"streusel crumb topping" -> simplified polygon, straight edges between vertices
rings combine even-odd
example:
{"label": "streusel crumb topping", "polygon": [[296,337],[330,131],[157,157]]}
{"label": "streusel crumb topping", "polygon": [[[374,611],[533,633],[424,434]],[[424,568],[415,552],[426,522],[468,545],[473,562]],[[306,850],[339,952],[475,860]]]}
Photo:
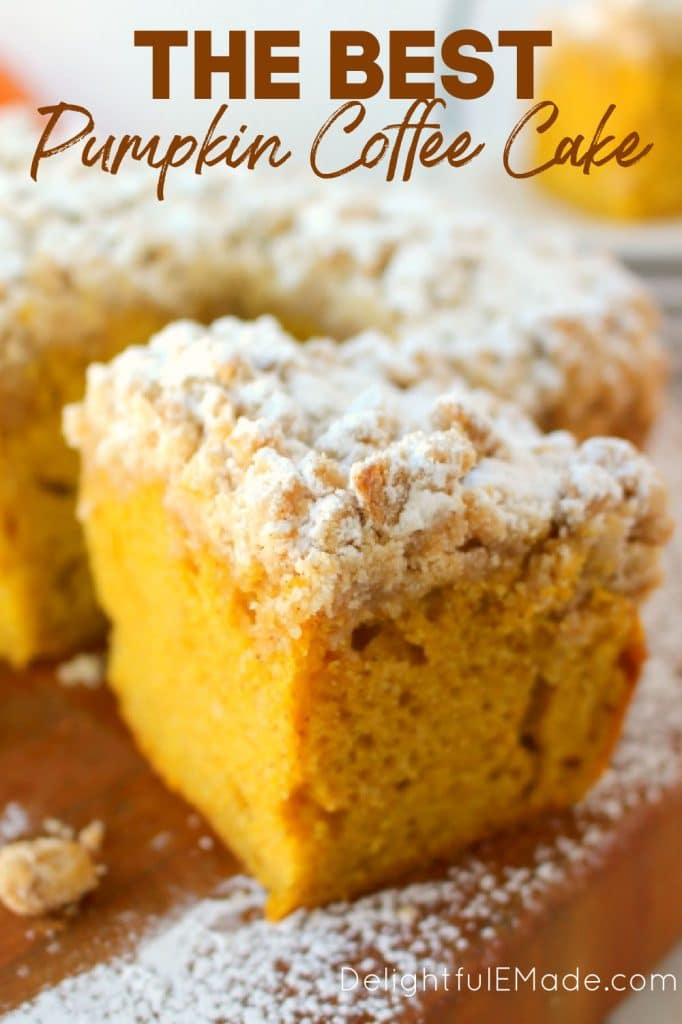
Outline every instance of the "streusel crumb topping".
{"label": "streusel crumb topping", "polygon": [[421,361],[515,400],[544,426],[565,425],[568,399],[589,411],[598,400],[616,423],[644,387],[649,403],[658,392],[662,362],[654,307],[640,283],[608,257],[580,252],[572,240],[514,228],[419,190],[371,191],[279,177],[264,183],[247,174],[178,175],[164,204],[157,201],[149,178],[140,167],[113,176],[85,168],[67,153],[48,162],[37,186],[27,175],[37,130],[31,123],[19,128],[16,117],[0,120],[0,400],[20,388],[22,366],[58,347],[108,359],[104,341],[114,320],[148,310],[166,320],[189,316],[208,320],[227,313],[251,318],[266,312],[339,340],[371,328],[382,330]]}
{"label": "streusel crumb topping", "polygon": [[652,465],[627,442],[597,438],[579,445],[565,432],[543,435],[517,409],[459,383],[444,393],[440,381],[403,361],[392,370],[392,345],[379,335],[363,336],[339,346],[323,339],[299,346],[270,317],[247,323],[228,317],[207,328],[185,321],[166,328],[146,347],[129,349],[110,364],[90,367],[85,402],[66,411],[66,434],[91,466],[118,467],[122,484],[160,479],[169,508],[182,520],[190,541],[208,541],[229,563],[241,588],[277,605],[278,614],[352,616],[413,597],[468,573],[488,571],[506,559],[517,560],[547,539],[580,536],[585,544],[608,552],[612,587],[630,592],[646,590],[656,579],[656,549],[668,533],[664,489]]}

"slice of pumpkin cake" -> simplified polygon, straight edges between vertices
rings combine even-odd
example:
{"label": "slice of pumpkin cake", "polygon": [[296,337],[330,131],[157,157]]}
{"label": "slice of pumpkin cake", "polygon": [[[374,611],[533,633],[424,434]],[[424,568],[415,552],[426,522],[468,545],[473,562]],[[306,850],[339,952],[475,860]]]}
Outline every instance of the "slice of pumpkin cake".
{"label": "slice of pumpkin cake", "polygon": [[271,916],[360,892],[526,816],[577,800],[605,766],[643,659],[643,640],[636,606],[658,579],[658,553],[669,531],[664,491],[651,464],[627,442],[597,438],[578,445],[567,433],[542,435],[521,413],[489,396],[456,384],[446,395],[404,362],[395,378],[385,340],[299,345],[268,317],[249,324],[229,318],[206,328],[184,321],[164,329],[148,346],[129,349],[109,364],[90,367],[85,400],[66,411],[66,437],[82,454],[81,512],[99,597],[113,623],[111,678],[125,716],[141,746],[165,780],[198,807],[269,891]]}

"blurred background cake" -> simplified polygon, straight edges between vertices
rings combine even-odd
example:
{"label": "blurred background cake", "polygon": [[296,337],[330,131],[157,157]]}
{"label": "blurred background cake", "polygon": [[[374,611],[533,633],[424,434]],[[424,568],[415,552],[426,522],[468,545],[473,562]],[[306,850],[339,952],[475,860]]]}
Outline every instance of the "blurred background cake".
{"label": "blurred background cake", "polygon": [[625,170],[612,161],[586,175],[568,164],[545,171],[535,178],[544,188],[595,213],[626,219],[662,218],[682,214],[682,150],[679,143],[682,124],[682,4],[677,0],[583,0],[562,7],[555,21],[552,51],[548,52],[538,98],[553,100],[561,112],[553,129],[534,135],[538,165],[551,159],[560,137],[581,133],[589,137],[611,103],[616,107],[606,131],[620,139],[635,129],[640,134],[643,146],[653,141],[653,147],[646,157]]}

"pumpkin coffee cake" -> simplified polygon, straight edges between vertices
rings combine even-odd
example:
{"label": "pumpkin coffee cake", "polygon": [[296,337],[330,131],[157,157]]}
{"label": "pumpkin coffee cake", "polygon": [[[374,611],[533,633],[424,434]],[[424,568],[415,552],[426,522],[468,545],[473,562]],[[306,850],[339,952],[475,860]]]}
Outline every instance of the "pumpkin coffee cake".
{"label": "pumpkin coffee cake", "polygon": [[114,626],[110,677],[125,716],[144,751],[167,782],[194,803],[269,890],[271,916],[363,891],[536,812],[575,801],[606,765],[644,654],[637,605],[658,579],[658,552],[669,531],[664,491],[653,467],[627,441],[599,439],[578,443],[564,431],[544,435],[515,408],[458,382],[448,390],[405,360],[397,377],[390,343],[377,337],[299,345],[268,317],[248,324],[228,317],[207,328],[185,321],[166,328],[146,347],[130,348],[110,364],[90,367],[85,399],[66,411],[66,436],[82,455],[81,509],[99,597]]}
{"label": "pumpkin coffee cake", "polygon": [[62,406],[81,397],[86,366],[148,339],[155,330],[181,316],[207,321],[228,313],[248,317],[272,312],[301,338],[320,333],[342,340],[367,328],[378,328],[393,340],[397,362],[402,348],[446,386],[457,375],[517,403],[545,429],[567,428],[582,437],[612,432],[641,441],[657,409],[662,376],[656,312],[647,294],[633,278],[608,258],[579,253],[571,243],[516,233],[430,197],[407,191],[373,193],[288,181],[263,183],[241,174],[177,178],[165,202],[160,204],[145,173],[114,177],[81,167],[62,155],[48,162],[36,184],[27,173],[36,139],[35,125],[0,117],[0,657],[20,665],[33,658],[65,653],[101,636],[103,624],[94,599],[82,536],[74,518],[77,460],[63,443],[59,426]]}

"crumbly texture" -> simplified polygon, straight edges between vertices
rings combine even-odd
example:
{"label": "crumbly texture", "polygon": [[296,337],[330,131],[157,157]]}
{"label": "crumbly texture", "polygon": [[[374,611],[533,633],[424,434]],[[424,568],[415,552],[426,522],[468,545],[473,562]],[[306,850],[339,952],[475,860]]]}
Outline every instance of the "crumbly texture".
{"label": "crumbly texture", "polygon": [[248,175],[180,176],[164,204],[155,199],[149,178],[140,170],[114,177],[88,170],[64,154],[47,163],[36,186],[27,173],[37,129],[15,117],[0,119],[0,655],[20,665],[37,655],[61,655],[93,641],[103,630],[92,590],[82,538],[73,517],[77,462],[58,437],[61,408],[81,396],[86,365],[146,339],[164,324],[183,315],[207,321],[228,313],[251,317],[273,312],[302,339],[321,332],[339,341],[367,328],[379,328],[392,339],[395,362],[410,359],[444,387],[457,375],[517,402],[545,429],[564,426],[582,436],[612,432],[641,441],[654,415],[664,366],[656,336],[657,316],[649,297],[630,275],[606,257],[586,255],[561,238],[519,237],[518,232],[451,208],[443,201],[409,191],[368,193],[280,179],[265,186]]}
{"label": "crumbly texture", "polygon": [[91,367],[85,401],[67,412],[67,435],[83,452],[82,512],[99,596],[114,625],[110,678],[139,743],[167,782],[195,803],[269,890],[271,916],[362,892],[535,812],[575,801],[603,768],[644,657],[636,604],[657,579],[659,548],[669,531],[663,487],[651,465],[625,441],[591,440],[579,446],[568,434],[544,435],[515,410],[462,384],[444,395],[434,381],[390,377],[378,338],[339,346],[319,340],[300,347],[270,318],[250,324],[226,318],[208,330],[187,322],[168,328],[144,348],[128,350],[107,367]]}
{"label": "crumbly texture", "polygon": [[97,887],[100,873],[95,860],[103,838],[102,822],[95,821],[82,830],[78,837],[73,837],[69,830],[54,829],[55,834],[9,843],[0,849],[0,901],[10,910],[18,915],[34,916],[47,914],[79,901],[82,897]]}
{"label": "crumbly texture", "polygon": [[99,853],[103,843],[105,834],[105,827],[103,821],[96,819],[80,830],[78,837],[78,842],[93,856]]}
{"label": "crumbly texture", "polygon": [[614,162],[592,170],[588,177],[568,165],[553,167],[536,178],[540,184],[556,194],[595,213],[626,219],[676,216],[682,213],[682,159],[678,142],[679,126],[682,120],[682,7],[677,3],[649,3],[642,0],[582,0],[561,11],[554,33],[554,46],[547,55],[542,82],[542,95],[552,99],[562,112],[555,128],[535,136],[536,159],[538,166],[550,160],[561,137],[595,129],[610,104],[616,103],[607,131],[619,139],[636,129],[642,138],[639,149],[653,141],[653,150],[633,166],[623,169]]}
{"label": "crumbly texture", "polygon": [[[406,366],[395,367],[381,338],[361,338],[340,348],[323,340],[300,347],[269,317],[249,324],[227,317],[208,328],[182,322],[165,329],[146,347],[129,349],[109,365],[90,367],[85,402],[66,411],[66,431],[70,442],[81,450],[87,474],[103,467],[122,481],[162,480],[166,506],[180,519],[190,539],[205,540],[229,566],[237,587],[257,597],[257,612],[281,616],[285,628],[320,612],[350,628],[370,611],[377,614],[461,577],[476,577],[506,562],[516,563],[545,539],[583,536],[612,570],[602,581],[617,591],[637,598],[656,582],[658,549],[669,533],[664,488],[653,466],[627,442],[597,438],[579,445],[566,433],[543,435],[514,408],[461,384],[444,393],[441,384]],[[97,496],[86,488],[81,512],[87,520]]]}

